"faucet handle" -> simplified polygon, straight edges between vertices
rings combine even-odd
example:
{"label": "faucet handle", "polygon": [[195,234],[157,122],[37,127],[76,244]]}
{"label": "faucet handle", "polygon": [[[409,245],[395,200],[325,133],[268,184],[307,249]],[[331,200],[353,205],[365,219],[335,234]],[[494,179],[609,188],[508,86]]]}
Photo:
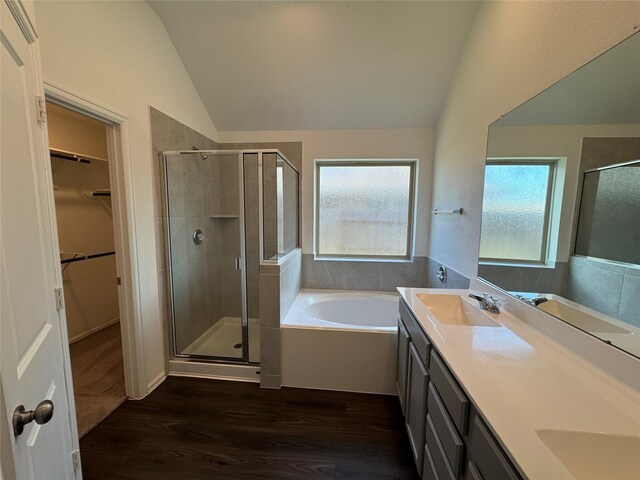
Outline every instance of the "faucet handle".
{"label": "faucet handle", "polygon": [[485,301],[486,299],[487,294],[486,293],[478,292],[469,292],[468,296],[480,302]]}

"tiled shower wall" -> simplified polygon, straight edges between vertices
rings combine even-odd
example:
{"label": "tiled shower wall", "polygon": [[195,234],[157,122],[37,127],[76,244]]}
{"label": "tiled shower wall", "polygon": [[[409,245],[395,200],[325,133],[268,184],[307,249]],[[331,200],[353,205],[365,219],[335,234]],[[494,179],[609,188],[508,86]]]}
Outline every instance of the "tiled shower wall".
{"label": "tiled shower wall", "polygon": [[[183,201],[194,215],[177,215],[178,222],[190,220],[208,226],[203,230],[208,240],[206,249],[192,249],[191,255],[187,252],[182,258],[174,256],[174,264],[184,263],[195,276],[191,279],[176,280],[180,305],[176,305],[176,310],[192,316],[208,308],[223,315],[239,316],[239,299],[235,298],[239,291],[239,279],[230,281],[227,273],[222,271],[220,265],[230,265],[238,253],[237,221],[232,219],[211,220],[208,216],[217,214],[230,215],[240,213],[230,209],[237,207],[238,179],[234,161],[221,159],[219,163],[199,160],[195,155],[172,165],[180,181],[176,182],[174,194]],[[153,150],[155,228],[156,232],[158,276],[165,347],[165,352],[170,352],[169,291],[167,283],[167,249],[164,232],[165,208],[163,203],[164,187],[159,152],[170,150],[190,150],[194,145],[199,149],[280,149],[301,172],[302,162],[302,142],[255,143],[249,144],[219,144],[150,106],[150,115]],[[257,169],[247,169],[246,183],[247,277],[248,309],[250,318],[260,318],[258,249]],[[277,278],[278,328],[280,314],[290,307],[289,298],[299,292],[300,268],[288,266],[281,280],[279,272]],[[264,325],[261,329],[261,361],[265,362],[267,372],[274,372],[277,366],[279,376],[279,336],[271,325],[266,332]],[[195,333],[187,330],[182,334],[187,345]],[[282,305],[279,284],[284,283]],[[197,331],[204,326],[195,321]],[[212,288],[217,284],[223,288]]]}
{"label": "tiled shower wall", "polygon": [[570,260],[566,291],[567,298],[588,307],[638,327],[640,327],[640,294],[640,267],[627,267],[623,265],[610,262],[582,257],[572,256]]}
{"label": "tiled shower wall", "polygon": [[[165,208],[163,201],[164,183],[159,155],[160,152],[170,150],[188,150],[195,146],[200,149],[214,149],[219,148],[218,144],[154,108],[150,107],[151,134],[153,149],[154,195],[155,229],[156,239],[158,274],[158,281],[160,292],[161,311],[164,335],[165,351],[170,353],[169,296],[169,289],[167,283],[168,258],[164,232]],[[187,296],[189,291],[188,283],[176,282],[176,286],[181,286],[185,290],[178,292],[178,297],[183,299],[183,303],[188,304]],[[187,168],[186,175],[200,176],[193,165],[191,169]],[[205,250],[201,249],[197,254],[203,254]],[[166,355],[167,365],[167,371],[169,355]],[[181,168],[183,177],[186,172]],[[186,339],[189,333],[185,332]]]}
{"label": "tiled shower wall", "polygon": [[281,343],[280,326],[286,316],[301,288],[302,255],[300,249],[296,249],[285,257],[276,265],[261,265],[260,272],[261,321],[261,386],[265,388],[281,388]]}
{"label": "tiled shower wall", "polygon": [[[640,318],[637,313],[640,309],[640,266],[627,266],[605,260],[599,260],[571,255],[569,264],[565,294],[567,298],[636,326],[640,326]],[[581,192],[584,171],[595,168],[636,160],[640,158],[640,137],[625,137],[603,138],[583,138],[581,154],[579,192]],[[576,203],[575,223],[577,222],[580,205],[580,197]],[[613,229],[604,230],[607,235],[612,234]]]}

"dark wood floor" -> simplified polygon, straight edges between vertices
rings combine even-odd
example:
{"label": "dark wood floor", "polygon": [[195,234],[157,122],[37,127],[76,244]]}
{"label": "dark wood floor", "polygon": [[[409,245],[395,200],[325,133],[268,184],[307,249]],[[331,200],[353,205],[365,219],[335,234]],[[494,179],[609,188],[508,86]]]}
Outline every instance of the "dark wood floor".
{"label": "dark wood floor", "polygon": [[142,401],[127,401],[80,441],[84,480],[163,479],[234,479],[349,480],[418,479],[403,424],[401,414],[396,397],[299,389],[261,390],[256,384],[170,377],[159,388]]}

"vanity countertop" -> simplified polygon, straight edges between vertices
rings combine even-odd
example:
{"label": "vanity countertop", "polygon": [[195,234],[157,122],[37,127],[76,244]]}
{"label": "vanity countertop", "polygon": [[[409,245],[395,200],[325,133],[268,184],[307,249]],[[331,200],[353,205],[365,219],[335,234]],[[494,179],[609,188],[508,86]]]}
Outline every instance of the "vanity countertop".
{"label": "vanity countertop", "polygon": [[[603,454],[601,446],[609,447],[615,443],[600,434],[601,442],[580,443],[580,432],[616,435],[613,440],[631,436],[640,441],[640,394],[507,312],[490,316],[502,326],[493,327],[450,325],[439,323],[417,296],[421,294],[457,294],[467,297],[468,290],[451,290],[416,288],[397,288],[401,295],[437,349],[511,458],[525,476],[530,479],[553,480],[580,478],[602,478],[598,476],[582,476],[575,465],[599,462],[598,458],[607,458],[608,462],[602,461],[601,471],[606,471],[608,479],[629,478],[616,473],[616,467],[624,466]],[[574,445],[571,462],[562,461],[545,445],[545,432],[559,430],[570,434],[560,441]],[[636,455],[628,455],[628,462],[638,463],[639,450]],[[597,465],[590,472],[600,470]],[[600,447],[594,452],[597,443]]]}

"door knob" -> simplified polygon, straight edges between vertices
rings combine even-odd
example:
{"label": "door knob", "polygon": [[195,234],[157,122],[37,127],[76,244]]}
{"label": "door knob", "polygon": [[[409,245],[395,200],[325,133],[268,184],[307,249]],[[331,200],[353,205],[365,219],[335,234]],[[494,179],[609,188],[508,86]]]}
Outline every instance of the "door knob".
{"label": "door knob", "polygon": [[44,400],[38,404],[34,410],[26,411],[23,405],[19,405],[14,411],[13,416],[13,426],[14,436],[18,436],[23,433],[24,426],[35,420],[37,424],[41,425],[50,421],[53,415],[54,409],[53,403],[49,400]]}

